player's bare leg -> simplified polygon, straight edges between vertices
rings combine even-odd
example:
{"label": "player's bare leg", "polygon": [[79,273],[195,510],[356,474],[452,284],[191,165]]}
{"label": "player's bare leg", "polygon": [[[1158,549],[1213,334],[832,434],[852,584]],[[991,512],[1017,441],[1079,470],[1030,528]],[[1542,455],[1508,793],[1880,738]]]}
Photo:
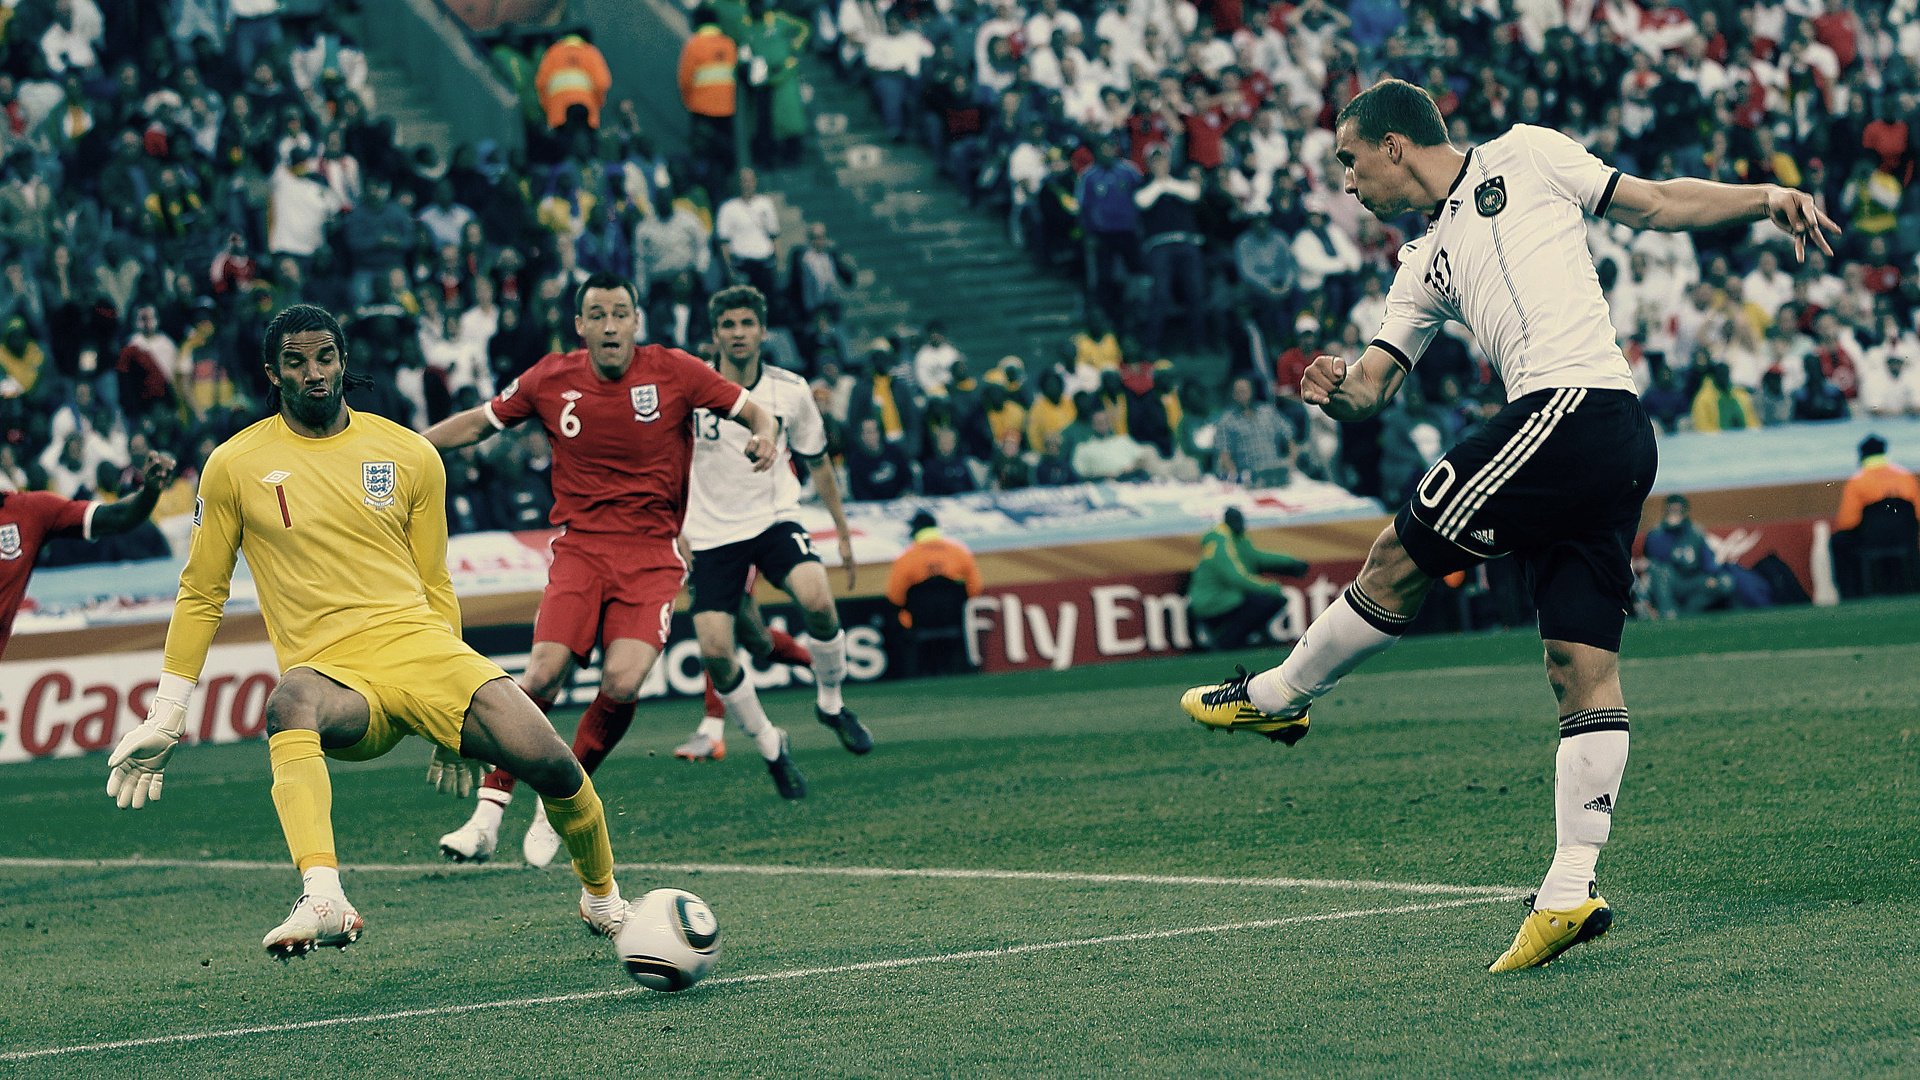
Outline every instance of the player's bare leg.
{"label": "player's bare leg", "polygon": [[1366,660],[1396,643],[1417,614],[1434,581],[1418,568],[1390,524],[1378,537],[1356,582],[1318,616],[1280,666],[1251,676],[1244,674],[1217,685],[1191,688],[1182,698],[1183,707],[1195,720],[1212,728],[1254,731],[1291,744],[1306,734],[1310,705]]}
{"label": "player's bare leg", "polygon": [[346,899],[340,882],[331,821],[331,785],[322,750],[347,748],[359,742],[369,731],[368,701],[357,692],[308,669],[294,668],[284,675],[265,706],[273,780],[272,797],[293,861],[303,877],[303,891],[285,920],[266,934],[262,946],[279,960],[302,956],[320,947],[344,948],[358,939],[365,921]]}
{"label": "player's bare leg", "polygon": [[786,732],[772,724],[761,705],[751,681],[735,659],[734,612],[709,611],[695,613],[694,621],[704,664],[729,715],[756,744],[781,795],[789,799],[803,798],[807,792],[804,778],[791,760]]}
{"label": "player's bare leg", "polygon": [[838,618],[832,590],[824,564],[810,560],[795,566],[784,583],[785,588],[803,610],[810,640],[808,646],[813,658],[812,668],[816,687],[816,716],[819,722],[833,730],[845,749],[857,755],[868,754],[873,748],[872,737],[853,712],[845,707],[841,690],[846,674],[846,636]]}
{"label": "player's bare leg", "polygon": [[567,745],[523,691],[506,678],[489,681],[475,693],[462,728],[460,754],[510,770],[540,794],[546,814],[567,849],[583,888],[580,904],[581,917],[594,932],[612,935],[625,917],[625,906],[613,877],[613,861],[603,807],[591,781]]}
{"label": "player's bare leg", "polygon": [[[468,820],[459,827],[440,838],[439,845],[443,857],[455,862],[484,862],[490,859],[497,847],[499,832],[507,805],[511,802],[516,782],[515,774],[507,769],[498,769],[484,778],[476,795],[475,807]],[[577,662],[566,645],[555,642],[533,642],[527,666],[519,681],[520,687],[543,715],[550,711],[559,693],[569,684]],[[556,837],[546,849],[548,863],[559,846],[557,835],[548,827],[544,833]],[[536,822],[544,822],[544,815],[536,811]]]}

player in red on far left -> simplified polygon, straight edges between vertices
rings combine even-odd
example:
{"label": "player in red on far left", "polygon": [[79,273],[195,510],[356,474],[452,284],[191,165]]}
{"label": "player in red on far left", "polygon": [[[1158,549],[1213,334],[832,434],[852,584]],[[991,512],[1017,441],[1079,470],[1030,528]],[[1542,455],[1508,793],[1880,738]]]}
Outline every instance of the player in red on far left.
{"label": "player in red on far left", "polygon": [[[552,544],[553,562],[535,620],[532,648],[520,686],[545,711],[599,644],[602,650],[600,691],[579,722],[572,749],[586,772],[591,774],[629,727],[641,685],[664,647],[686,567],[675,545],[685,520],[693,446],[692,413],[701,408],[751,431],[742,451],[755,470],[766,471],[775,461],[776,420],[741,388],[683,350],[636,344],[639,318],[635,285],[614,275],[596,274],[583,281],[576,298],[576,327],[585,347],[547,355],[487,403],[429,427],[425,437],[442,451],[469,445],[521,422],[537,418],[552,447],[553,524],[565,530]],[[454,862],[490,859],[516,780],[498,770],[485,779],[468,822],[441,838],[441,852]],[[547,866],[560,848],[559,836],[538,808],[521,850],[530,865]]]}
{"label": "player in red on far left", "polygon": [[22,492],[0,493],[0,654],[4,654],[16,614],[23,601],[37,555],[46,540],[55,535],[78,535],[88,540],[129,532],[150,518],[159,497],[173,476],[176,461],[165,453],[149,452],[143,464],[142,487],[134,495],[114,503],[67,499],[51,492]]}

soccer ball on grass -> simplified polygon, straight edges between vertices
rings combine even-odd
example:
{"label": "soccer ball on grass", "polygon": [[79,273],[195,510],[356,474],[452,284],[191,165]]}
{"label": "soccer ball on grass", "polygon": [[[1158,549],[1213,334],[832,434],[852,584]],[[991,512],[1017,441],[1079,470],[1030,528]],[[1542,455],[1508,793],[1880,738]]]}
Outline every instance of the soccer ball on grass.
{"label": "soccer ball on grass", "polygon": [[720,929],[711,908],[699,897],[683,890],[664,888],[651,891],[631,905],[623,925],[615,939],[616,950],[627,973],[638,982],[654,991],[673,992],[690,988],[711,971],[721,953]]}

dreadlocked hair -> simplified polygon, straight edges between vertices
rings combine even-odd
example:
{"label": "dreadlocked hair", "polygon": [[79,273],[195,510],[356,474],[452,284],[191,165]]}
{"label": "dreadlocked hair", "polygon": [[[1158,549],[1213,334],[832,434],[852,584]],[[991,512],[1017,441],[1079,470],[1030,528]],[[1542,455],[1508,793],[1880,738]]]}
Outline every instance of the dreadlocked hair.
{"label": "dreadlocked hair", "polygon": [[[325,332],[332,336],[344,367],[348,358],[347,342],[340,324],[334,315],[325,309],[311,304],[298,304],[283,309],[269,323],[263,335],[261,360],[264,366],[273,367],[286,339],[292,335],[307,332]],[[373,387],[375,381],[365,374],[349,369],[343,372],[343,392]]]}

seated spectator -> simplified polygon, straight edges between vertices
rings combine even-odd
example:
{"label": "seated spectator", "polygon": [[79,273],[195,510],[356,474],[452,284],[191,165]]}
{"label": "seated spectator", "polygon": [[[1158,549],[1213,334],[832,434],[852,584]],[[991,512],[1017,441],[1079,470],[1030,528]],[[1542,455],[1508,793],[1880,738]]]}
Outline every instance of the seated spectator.
{"label": "seated spectator", "polygon": [[1642,395],[1642,405],[1665,434],[1672,434],[1680,430],[1680,421],[1684,418],[1690,419],[1692,407],[1672,369],[1658,353],[1649,364],[1652,372],[1650,384]]}
{"label": "seated spectator", "polygon": [[1691,614],[1726,604],[1734,593],[1733,577],[1718,564],[1705,534],[1690,520],[1690,503],[1684,495],[1674,494],[1667,498],[1662,521],[1648,532],[1643,548],[1648,562],[1648,595],[1654,618],[1676,619],[1682,609]]}
{"label": "seated spectator", "polygon": [[1231,383],[1229,404],[1215,421],[1215,475],[1251,486],[1266,487],[1284,486],[1290,481],[1296,450],[1290,426],[1271,403],[1255,400],[1252,379],[1240,374]]}
{"label": "seated spectator", "polygon": [[1049,440],[1060,437],[1079,415],[1074,401],[1066,396],[1065,380],[1057,370],[1049,370],[1040,377],[1040,394],[1033,402],[1027,416],[1027,436],[1029,449],[1043,453]]}
{"label": "seated spectator", "polygon": [[1024,453],[1024,435],[1018,431],[1009,430],[998,439],[993,456],[988,467],[989,485],[992,490],[1001,491],[1018,490],[1032,486],[1034,482],[1033,470]]}
{"label": "seated spectator", "polygon": [[[1866,583],[1861,580],[1858,553],[1863,548],[1880,538],[1866,536],[1869,515],[1893,520],[1904,516],[1909,528],[1920,506],[1920,481],[1913,473],[1891,461],[1886,440],[1877,435],[1869,435],[1858,445],[1859,469],[1844,485],[1829,544],[1836,586],[1843,597],[1850,598],[1866,595]],[[1889,520],[1871,526],[1891,533],[1898,531]]]}
{"label": "seated spectator", "polygon": [[1095,409],[1091,417],[1091,434],[1079,442],[1071,457],[1074,471],[1084,480],[1132,480],[1145,478],[1155,455],[1150,448],[1126,435],[1115,431],[1113,414],[1108,409]]}
{"label": "seated spectator", "polygon": [[857,439],[846,450],[846,465],[850,498],[855,501],[884,501],[894,499],[911,492],[914,480],[910,459],[900,444],[883,439],[879,418],[869,415],[859,421]]}
{"label": "seated spectator", "polygon": [[1803,361],[1804,380],[1800,388],[1793,393],[1793,420],[1798,421],[1819,421],[1843,419],[1850,415],[1846,395],[1825,376],[1819,356],[1807,354]]}
{"label": "seated spectator", "polygon": [[1760,420],[1750,394],[1745,388],[1732,384],[1727,364],[1715,363],[1708,366],[1708,374],[1696,395],[1691,412],[1694,431],[1711,432],[1754,429],[1760,426]]}
{"label": "seated spectator", "polygon": [[1079,483],[1079,478],[1063,451],[1061,433],[1056,432],[1046,438],[1042,451],[1033,471],[1034,486],[1043,487],[1065,486]]}
{"label": "seated spectator", "polygon": [[915,380],[922,393],[930,395],[944,394],[952,378],[956,363],[964,363],[964,356],[947,338],[945,324],[937,319],[926,324],[926,339],[915,352],[914,361]]}
{"label": "seated spectator", "polygon": [[809,321],[824,312],[837,319],[844,308],[846,298],[856,284],[856,270],[852,260],[834,246],[824,223],[812,222],[807,227],[808,243],[790,252],[788,272],[790,312],[796,321]]}
{"label": "seated spectator", "polygon": [[1295,577],[1307,574],[1309,564],[1287,556],[1259,550],[1247,536],[1243,511],[1236,507],[1225,510],[1222,523],[1201,537],[1201,557],[1193,571],[1187,590],[1188,610],[1200,627],[1201,647],[1212,650],[1229,650],[1267,643],[1266,627],[1286,607],[1287,599],[1283,587],[1261,575],[1272,573]]}
{"label": "seated spectator", "polygon": [[920,493],[930,496],[939,496],[963,494],[976,490],[977,486],[970,462],[960,450],[958,434],[951,424],[943,424],[932,429],[932,449],[927,458],[922,461],[920,472]]}

